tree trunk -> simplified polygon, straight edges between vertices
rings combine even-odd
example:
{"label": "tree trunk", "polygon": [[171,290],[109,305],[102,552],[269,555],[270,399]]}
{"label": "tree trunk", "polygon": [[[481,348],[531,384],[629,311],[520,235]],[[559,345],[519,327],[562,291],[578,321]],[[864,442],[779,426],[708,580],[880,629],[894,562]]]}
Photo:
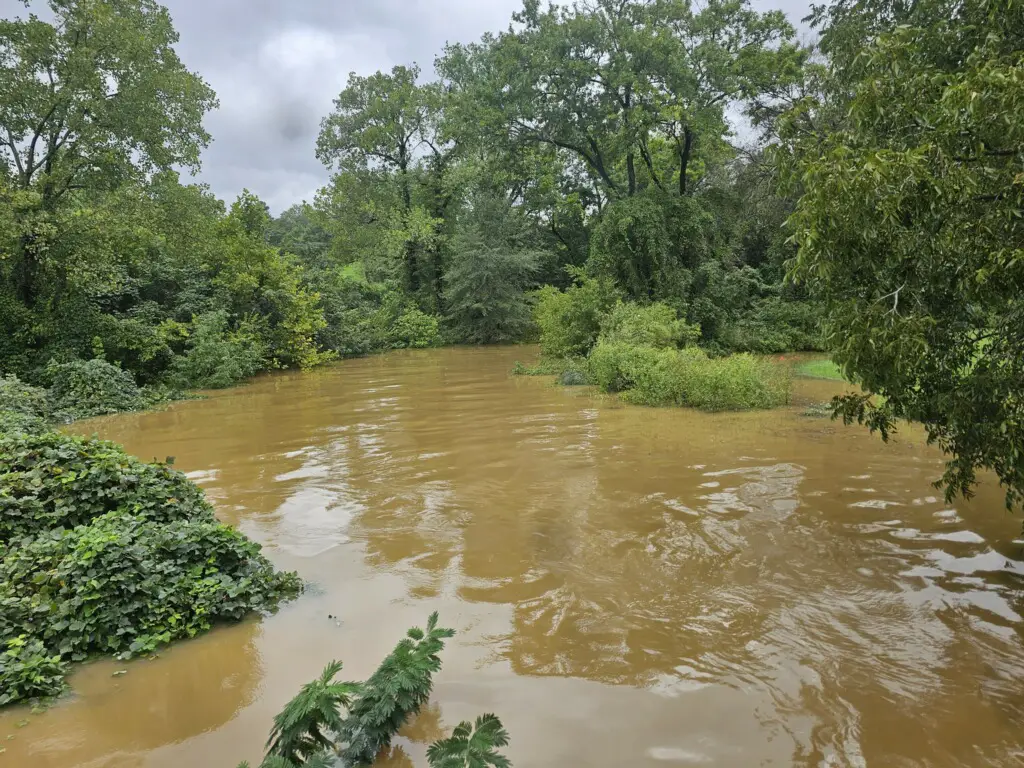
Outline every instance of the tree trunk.
{"label": "tree trunk", "polygon": [[693,141],[693,133],[689,127],[684,127],[684,142],[680,150],[680,163],[679,192],[682,197],[687,193],[687,169],[691,154]]}

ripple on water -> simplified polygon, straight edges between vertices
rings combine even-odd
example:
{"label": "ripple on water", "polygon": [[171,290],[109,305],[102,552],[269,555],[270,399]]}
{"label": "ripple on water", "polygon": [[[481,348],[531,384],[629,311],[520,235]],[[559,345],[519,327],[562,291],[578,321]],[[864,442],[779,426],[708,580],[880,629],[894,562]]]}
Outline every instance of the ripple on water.
{"label": "ripple on water", "polygon": [[[412,352],[341,363],[327,371],[266,377],[246,388],[158,412],[105,421],[104,430],[140,456],[171,455],[211,492],[221,514],[267,545],[270,556],[316,583],[317,589],[273,618],[176,647],[154,662],[134,663],[124,681],[97,665],[81,684],[82,698],[51,710],[7,744],[9,762],[39,768],[113,764],[123,756],[151,767],[255,761],[274,712],[330,659],[341,657],[352,677],[365,676],[405,629],[435,609],[460,632],[446,652],[432,708],[401,743],[420,764],[427,735],[485,711],[497,711],[512,733],[510,755],[519,766],[593,765],[1003,766],[1021,763],[1024,659],[1019,521],[1005,516],[998,490],[984,485],[973,503],[946,505],[929,485],[942,469],[942,457],[906,443],[883,444],[857,428],[816,428],[794,410],[720,415],[640,408],[506,374],[523,348]],[[237,690],[209,670],[234,670]]]}

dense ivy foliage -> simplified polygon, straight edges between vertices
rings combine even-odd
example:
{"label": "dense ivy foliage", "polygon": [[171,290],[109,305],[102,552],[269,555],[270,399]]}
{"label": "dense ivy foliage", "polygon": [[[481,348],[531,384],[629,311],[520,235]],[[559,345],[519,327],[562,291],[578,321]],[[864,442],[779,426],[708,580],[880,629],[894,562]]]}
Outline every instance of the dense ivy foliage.
{"label": "dense ivy foliage", "polygon": [[208,630],[218,622],[238,620],[253,611],[267,611],[302,588],[295,574],[277,573],[255,543],[217,521],[200,488],[166,465],[144,463],[128,456],[113,443],[52,433],[0,435],[0,650],[0,704],[60,693],[67,664],[97,654],[131,655],[148,652],[161,645]]}
{"label": "dense ivy foliage", "polygon": [[75,360],[64,363],[51,363],[45,372],[51,384],[49,388],[50,410],[61,419],[69,421],[145,408],[146,401],[131,373],[98,358],[89,360]]}
{"label": "dense ivy foliage", "polygon": [[84,525],[109,512],[121,511],[160,523],[181,519],[209,522],[214,520],[213,511],[201,490],[181,473],[164,464],[148,464],[128,455],[115,443],[45,432],[0,435],[0,543],[10,543],[17,539],[36,536],[53,529],[68,529]]}

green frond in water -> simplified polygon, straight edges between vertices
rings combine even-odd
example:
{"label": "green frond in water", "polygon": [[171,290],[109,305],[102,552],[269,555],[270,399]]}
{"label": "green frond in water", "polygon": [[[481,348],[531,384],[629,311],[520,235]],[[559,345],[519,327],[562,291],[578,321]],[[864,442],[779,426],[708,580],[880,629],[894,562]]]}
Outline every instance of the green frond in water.
{"label": "green frond in water", "polygon": [[299,692],[274,719],[274,724],[267,744],[268,760],[273,757],[283,758],[288,762],[279,766],[264,762],[261,768],[282,768],[307,763],[316,755],[335,747],[331,735],[339,732],[343,723],[341,713],[342,708],[348,708],[352,699],[360,690],[360,684],[351,682],[335,682],[334,678],[342,668],[342,662],[332,661],[323,671],[318,679],[304,686]]}
{"label": "green frond in water", "polygon": [[439,653],[444,647],[444,640],[454,635],[454,630],[438,627],[438,615],[435,611],[429,618],[425,629],[412,628],[366,682],[338,732],[341,741],[346,745],[341,754],[345,764],[349,766],[370,765],[382,748],[388,746],[394,736],[410,716],[416,713],[428,699],[432,690],[432,677],[441,667]]}
{"label": "green frond in water", "polygon": [[508,746],[509,736],[498,717],[492,714],[486,714],[477,718],[475,724],[463,721],[455,728],[451,737],[439,740],[430,745],[427,752],[429,768],[510,768],[511,764],[507,758],[497,752],[498,748]]}
{"label": "green frond in water", "polygon": [[260,765],[260,768],[298,768],[299,764],[279,755],[268,755]]}

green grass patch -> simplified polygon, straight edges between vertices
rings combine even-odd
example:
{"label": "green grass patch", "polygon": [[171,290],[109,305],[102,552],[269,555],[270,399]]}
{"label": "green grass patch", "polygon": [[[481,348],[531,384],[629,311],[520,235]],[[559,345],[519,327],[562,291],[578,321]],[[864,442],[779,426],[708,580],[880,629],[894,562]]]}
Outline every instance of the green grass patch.
{"label": "green grass patch", "polygon": [[846,380],[840,368],[835,363],[828,359],[818,359],[807,361],[796,366],[796,374],[804,377],[840,381]]}

